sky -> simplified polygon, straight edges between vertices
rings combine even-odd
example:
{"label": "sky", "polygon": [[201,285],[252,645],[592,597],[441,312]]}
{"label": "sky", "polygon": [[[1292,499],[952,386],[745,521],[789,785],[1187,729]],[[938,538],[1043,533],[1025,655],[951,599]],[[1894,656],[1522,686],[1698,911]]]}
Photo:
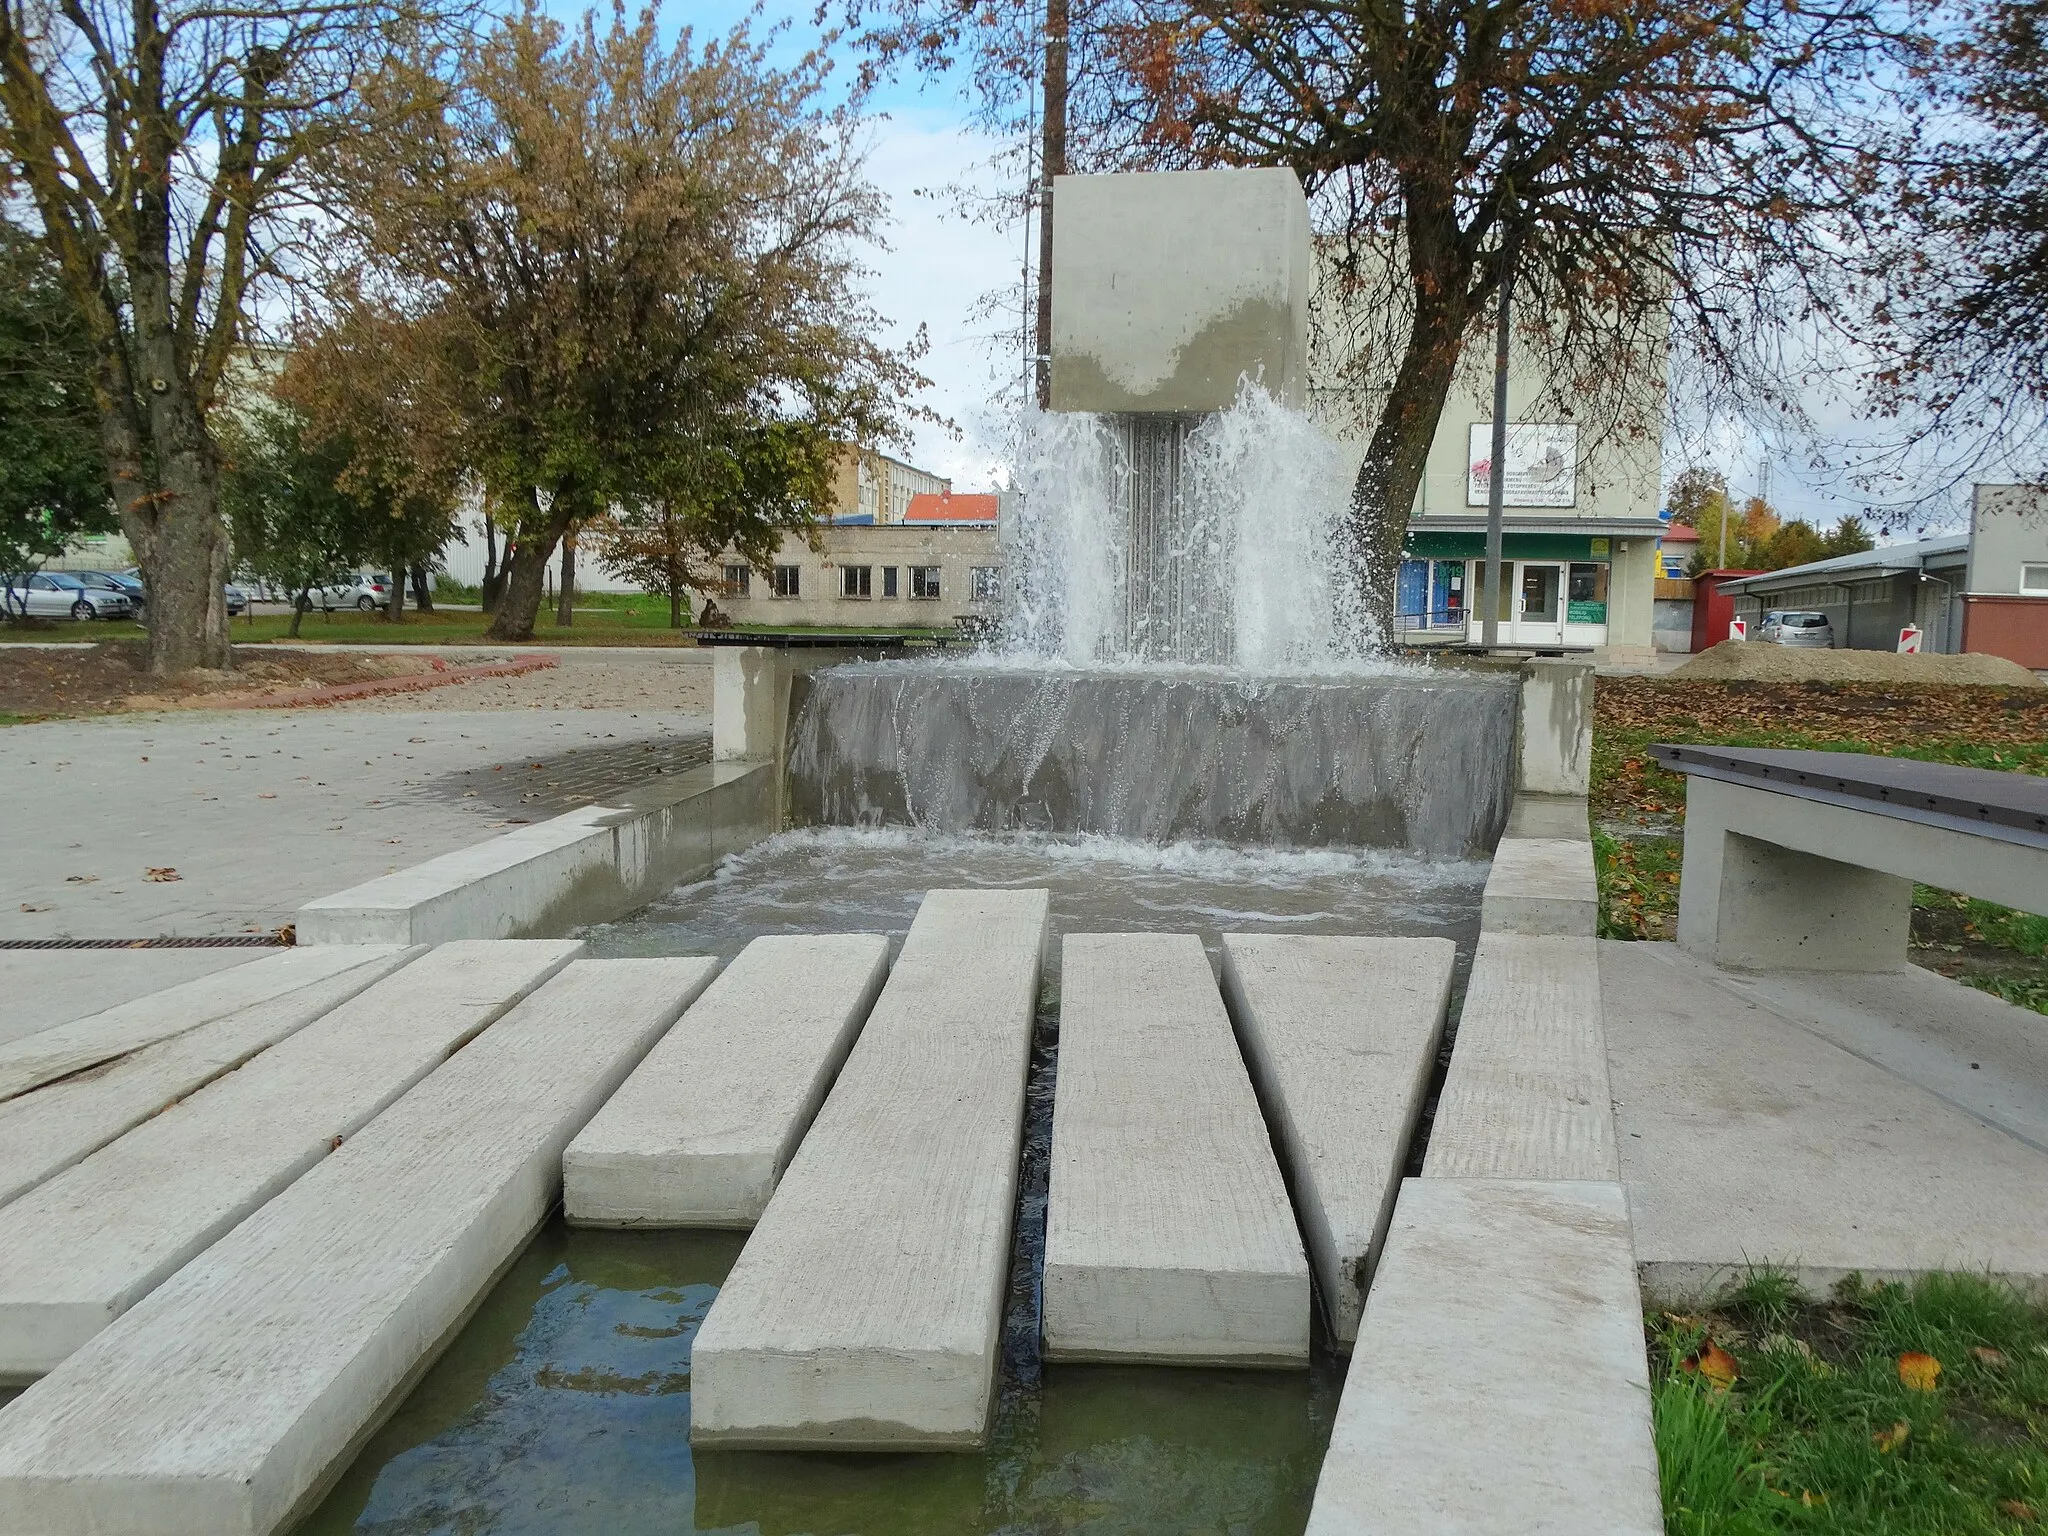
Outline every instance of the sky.
{"label": "sky", "polygon": [[[1018,352],[991,335],[998,322],[972,314],[983,295],[1016,281],[1024,259],[1022,229],[989,227],[966,218],[940,190],[963,182],[994,190],[997,177],[987,164],[999,147],[973,124],[970,104],[958,79],[935,81],[907,72],[882,83],[870,102],[875,114],[867,130],[867,174],[892,203],[885,248],[868,252],[869,294],[899,343],[926,326],[931,348],[920,367],[932,382],[918,402],[954,425],[912,423],[903,456],[969,490],[991,488],[1001,471],[999,420],[990,404],[999,387],[997,372],[1020,367]],[[1738,495],[1765,493],[1781,514],[1828,527],[1847,513],[1868,513],[1873,498],[1850,477],[1855,444],[1871,435],[1848,400],[1817,385],[1806,407],[1817,433],[1791,440],[1767,440],[1744,424],[1726,420],[1677,420],[1666,435],[1666,482],[1690,463],[1721,469]],[[813,0],[689,0],[667,6],[665,22],[695,27],[700,37],[724,32],[753,13],[760,24],[784,26],[781,49],[791,59],[818,39]],[[1960,497],[1919,503],[1909,490],[1891,521],[1897,538],[1948,530],[1968,515]],[[849,81],[858,59],[842,43],[839,79]],[[582,8],[570,0],[551,0],[550,8],[566,20]]]}

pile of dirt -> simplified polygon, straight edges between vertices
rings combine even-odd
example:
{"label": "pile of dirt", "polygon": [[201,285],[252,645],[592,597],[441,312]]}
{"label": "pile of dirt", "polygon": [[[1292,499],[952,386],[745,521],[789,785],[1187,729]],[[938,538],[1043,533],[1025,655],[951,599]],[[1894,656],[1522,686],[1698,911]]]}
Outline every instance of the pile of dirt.
{"label": "pile of dirt", "polygon": [[236,647],[233,670],[198,669],[174,678],[152,677],[142,670],[144,655],[141,641],[109,641],[87,646],[0,645],[0,713],[30,717],[83,714],[134,709],[205,708],[235,698],[382,679],[431,671],[444,664],[431,657],[377,653],[285,651],[266,647]]}
{"label": "pile of dirt", "polygon": [[1772,682],[1868,682],[1930,686],[1963,685],[2039,687],[2042,681],[2022,665],[2001,657],[1975,653],[1959,655],[1911,654],[1863,650],[1831,650],[1796,648],[1764,643],[1729,640],[1718,643],[1667,675],[1688,681],[1737,680]]}

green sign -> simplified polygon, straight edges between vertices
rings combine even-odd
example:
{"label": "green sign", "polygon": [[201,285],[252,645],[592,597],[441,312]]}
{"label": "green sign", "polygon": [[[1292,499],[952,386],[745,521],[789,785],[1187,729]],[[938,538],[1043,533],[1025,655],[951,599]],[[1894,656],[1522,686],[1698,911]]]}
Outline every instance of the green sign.
{"label": "green sign", "polygon": [[1568,601],[1566,608],[1566,622],[1576,624],[1605,624],[1607,620],[1605,601]]}

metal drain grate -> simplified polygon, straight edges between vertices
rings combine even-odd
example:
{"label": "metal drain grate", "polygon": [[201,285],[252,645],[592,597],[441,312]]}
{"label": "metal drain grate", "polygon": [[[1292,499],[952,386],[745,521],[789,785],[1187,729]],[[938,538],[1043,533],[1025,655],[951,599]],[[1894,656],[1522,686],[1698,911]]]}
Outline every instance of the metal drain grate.
{"label": "metal drain grate", "polygon": [[249,948],[260,947],[282,947],[290,942],[276,933],[271,934],[206,937],[168,937],[133,939],[87,939],[65,938],[33,939],[0,939],[0,950],[155,949]]}

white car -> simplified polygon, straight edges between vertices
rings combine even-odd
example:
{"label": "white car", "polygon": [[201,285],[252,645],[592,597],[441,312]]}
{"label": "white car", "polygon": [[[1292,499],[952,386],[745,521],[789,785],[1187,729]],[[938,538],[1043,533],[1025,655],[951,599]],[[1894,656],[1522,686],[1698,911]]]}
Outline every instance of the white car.
{"label": "white car", "polygon": [[25,581],[18,575],[9,578],[4,600],[10,614],[46,617],[69,617],[79,620],[130,618],[136,612],[134,603],[125,592],[89,584],[67,572],[42,572],[29,576]]}
{"label": "white car", "polygon": [[329,613],[342,608],[355,608],[365,613],[387,607],[390,595],[390,577],[383,573],[351,573],[333,584],[312,588],[308,595],[309,606]]}

